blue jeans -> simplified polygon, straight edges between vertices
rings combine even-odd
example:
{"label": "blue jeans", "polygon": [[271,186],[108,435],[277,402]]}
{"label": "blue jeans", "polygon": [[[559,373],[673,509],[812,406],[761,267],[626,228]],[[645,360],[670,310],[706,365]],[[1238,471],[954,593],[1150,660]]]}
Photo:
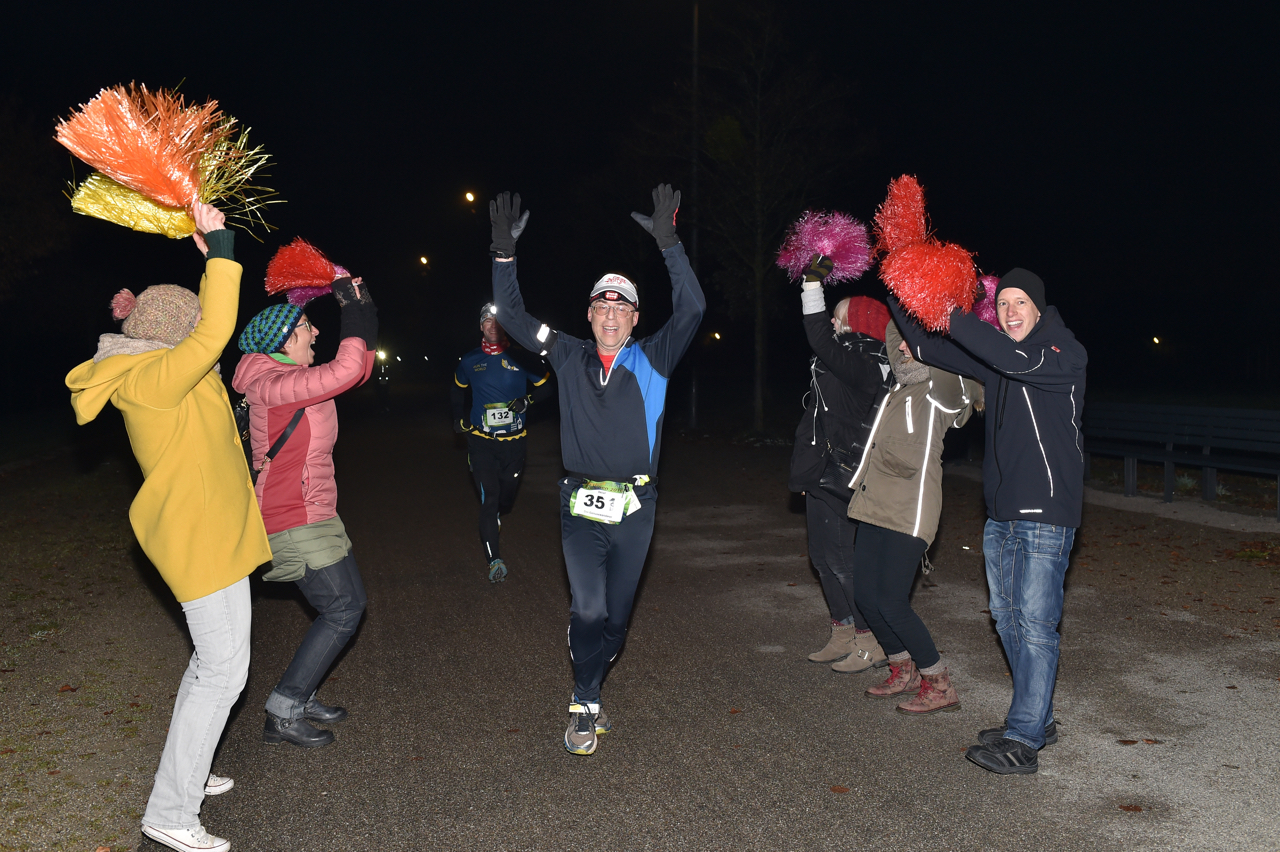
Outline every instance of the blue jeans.
{"label": "blue jeans", "polygon": [[163,751],[142,821],[145,825],[162,829],[193,829],[200,825],[199,813],[214,753],[232,708],[247,681],[250,656],[251,601],[249,581],[246,577],[219,591],[181,604],[195,649],[179,686]]}
{"label": "blue jeans", "polygon": [[1038,749],[1044,745],[1044,727],[1053,720],[1052,700],[1059,656],[1058,625],[1062,614],[1064,580],[1076,529],[1028,521],[997,521],[988,519],[985,526],[983,546],[990,597],[990,610],[1009,662],[1013,685],[1013,698],[1007,717],[1007,737]]}
{"label": "blue jeans", "polygon": [[295,583],[319,614],[266,703],[265,711],[283,719],[296,720],[302,716],[305,705],[312,697],[335,659],[357,628],[367,603],[367,598],[354,555],[349,551],[345,558],[336,563],[319,569],[307,568],[304,577]]}

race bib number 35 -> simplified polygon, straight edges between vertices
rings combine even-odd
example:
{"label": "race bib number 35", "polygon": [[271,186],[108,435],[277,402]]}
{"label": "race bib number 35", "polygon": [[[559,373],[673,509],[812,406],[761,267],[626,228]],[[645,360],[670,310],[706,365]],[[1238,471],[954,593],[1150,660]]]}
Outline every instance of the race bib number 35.
{"label": "race bib number 35", "polygon": [[570,514],[605,523],[618,524],[621,520],[630,495],[624,491],[614,491],[582,485],[574,491],[570,499]]}

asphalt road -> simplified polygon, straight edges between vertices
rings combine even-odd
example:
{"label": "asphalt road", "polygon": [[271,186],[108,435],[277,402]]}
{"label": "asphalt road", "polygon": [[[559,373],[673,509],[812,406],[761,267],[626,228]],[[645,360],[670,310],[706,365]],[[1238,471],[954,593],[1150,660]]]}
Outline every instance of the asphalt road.
{"label": "asphalt road", "polygon": [[[997,778],[962,759],[977,730],[1000,723],[1010,695],[1005,662],[988,616],[980,550],[982,495],[971,477],[947,476],[943,523],[931,558],[937,569],[914,595],[960,690],[962,711],[913,720],[862,694],[874,674],[841,675],[804,659],[826,641],[826,609],[806,555],[803,515],[784,488],[789,449],[667,434],[655,536],[626,646],[604,684],[603,699],[615,726],[592,757],[569,756],[561,744],[572,681],[565,636],[569,599],[559,549],[557,513],[558,436],[552,423],[534,431],[520,498],[502,528],[510,578],[496,587],[485,580],[465,452],[434,413],[344,417],[337,458],[340,505],[371,598],[365,622],[319,697],[351,709],[332,746],[312,751],[261,743],[262,703],[309,624],[310,613],[291,587],[255,583],[253,671],[213,769],[237,779],[233,792],[206,800],[201,820],[240,850],[711,850],[976,849],[991,850],[1280,849],[1280,735],[1276,734],[1280,632],[1272,624],[1278,569],[1224,556],[1253,535],[1089,505],[1069,577],[1057,703],[1062,741],[1042,752],[1038,775]],[[159,706],[134,725],[136,736],[66,769],[88,799],[96,784],[115,796],[97,814],[104,836],[123,825],[112,849],[159,849],[135,832],[169,714]],[[172,691],[185,662],[187,639],[142,567],[124,582],[117,609],[138,614],[112,633],[128,663],[101,692]],[[87,647],[103,640],[85,624],[29,649],[3,684],[6,703],[71,701],[73,695],[50,696],[57,684],[86,682]],[[74,790],[61,823],[41,818],[40,791],[56,781],[23,763],[22,785],[0,785],[0,802],[27,821],[0,848],[51,848],[76,817]],[[36,721],[7,710],[0,738],[34,761],[43,747]],[[102,760],[132,760],[132,786],[111,785],[125,770]]]}

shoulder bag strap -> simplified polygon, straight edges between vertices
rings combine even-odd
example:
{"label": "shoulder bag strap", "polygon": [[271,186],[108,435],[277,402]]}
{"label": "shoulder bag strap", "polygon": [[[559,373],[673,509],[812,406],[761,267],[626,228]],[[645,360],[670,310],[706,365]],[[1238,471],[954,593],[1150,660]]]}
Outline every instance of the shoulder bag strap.
{"label": "shoulder bag strap", "polygon": [[265,457],[263,466],[277,455],[291,435],[300,421],[305,411],[305,408],[299,408],[293,416],[283,432],[277,439],[269,449]]}

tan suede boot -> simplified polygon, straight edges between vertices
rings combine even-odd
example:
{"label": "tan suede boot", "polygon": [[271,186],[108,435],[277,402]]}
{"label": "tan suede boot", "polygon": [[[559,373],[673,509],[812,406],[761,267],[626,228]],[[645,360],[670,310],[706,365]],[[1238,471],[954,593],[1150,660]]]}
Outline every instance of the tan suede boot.
{"label": "tan suede boot", "polygon": [[906,715],[917,716],[926,715],[941,711],[948,712],[959,710],[961,706],[957,691],[949,679],[949,670],[945,669],[939,674],[921,674],[921,685],[917,695],[897,706],[897,711]]}
{"label": "tan suede boot", "polygon": [[819,663],[827,663],[845,657],[853,652],[856,639],[856,628],[854,624],[840,625],[832,623],[830,637],[824,648],[808,655],[808,660]]}
{"label": "tan suede boot", "polygon": [[882,667],[888,664],[887,657],[872,632],[868,631],[856,635],[853,653],[843,660],[834,664],[830,667],[837,672],[860,672],[872,667]]}
{"label": "tan suede boot", "polygon": [[912,659],[907,659],[899,662],[889,661],[890,676],[882,683],[866,690],[865,694],[871,697],[880,698],[890,698],[905,693],[913,693],[919,690],[921,682],[921,677]]}

